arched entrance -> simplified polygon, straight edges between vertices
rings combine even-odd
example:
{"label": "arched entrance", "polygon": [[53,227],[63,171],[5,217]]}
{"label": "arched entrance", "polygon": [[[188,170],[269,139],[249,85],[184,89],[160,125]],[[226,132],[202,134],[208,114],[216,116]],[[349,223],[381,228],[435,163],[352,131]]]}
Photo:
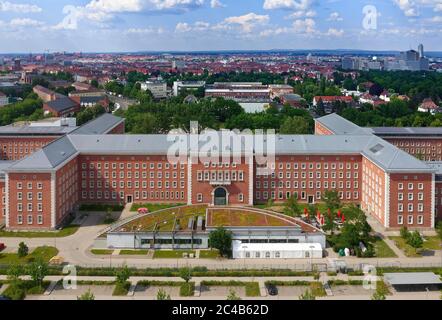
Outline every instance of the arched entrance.
{"label": "arched entrance", "polygon": [[227,190],[223,187],[217,187],[213,192],[213,200],[214,198],[213,204],[216,206],[224,206],[228,205],[228,194]]}

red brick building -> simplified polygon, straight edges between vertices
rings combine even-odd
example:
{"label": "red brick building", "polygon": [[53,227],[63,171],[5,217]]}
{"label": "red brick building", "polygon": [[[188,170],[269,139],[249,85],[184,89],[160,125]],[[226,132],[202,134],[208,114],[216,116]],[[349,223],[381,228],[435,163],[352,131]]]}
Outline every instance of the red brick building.
{"label": "red brick building", "polygon": [[[336,190],[343,202],[356,204],[379,221],[386,229],[395,229],[405,226],[418,229],[430,229],[434,227],[436,207],[435,185],[438,170],[417,159],[371,133],[335,115],[317,119],[316,127],[318,134],[313,136],[278,135],[273,143],[268,142],[274,149],[274,160],[263,164],[258,160],[256,143],[223,159],[214,158],[210,160],[201,158],[204,148],[204,137],[197,142],[200,148],[196,153],[185,144],[184,155],[178,162],[169,161],[168,153],[177,141],[165,135],[123,135],[124,124],[112,118],[109,125],[90,123],[55,141],[36,152],[4,169],[6,193],[5,200],[6,225],[10,229],[53,229],[62,224],[68,215],[81,203],[126,203],[137,202],[205,204],[219,206],[228,205],[241,206],[265,203],[271,199],[276,202],[283,202],[292,197],[297,197],[300,202],[311,203],[321,202],[323,193],[328,190]],[[181,142],[188,143],[191,139],[187,135],[179,137]],[[216,148],[210,148],[210,154]]]}

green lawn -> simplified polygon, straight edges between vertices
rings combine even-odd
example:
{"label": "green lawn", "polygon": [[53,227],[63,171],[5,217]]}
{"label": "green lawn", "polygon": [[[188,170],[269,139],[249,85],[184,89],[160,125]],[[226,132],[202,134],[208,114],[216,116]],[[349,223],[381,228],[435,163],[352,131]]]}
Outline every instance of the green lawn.
{"label": "green lawn", "polygon": [[259,283],[257,282],[248,282],[250,283],[246,283],[245,287],[246,291],[246,296],[249,297],[256,297],[261,296],[260,292]]}
{"label": "green lawn", "polygon": [[402,238],[398,236],[390,236],[389,238],[394,241],[397,247],[404,252],[404,254],[408,257],[421,257],[421,256],[414,248],[407,244],[405,240]]}
{"label": "green lawn", "polygon": [[183,258],[183,253],[192,254],[196,255],[196,252],[191,250],[155,250],[153,258],[156,259],[176,259]]}
{"label": "green lawn", "polygon": [[427,250],[439,250],[441,249],[440,245],[440,241],[437,236],[430,237],[426,237],[424,238],[428,241],[424,241],[423,246],[422,248],[417,250],[417,253],[414,248],[407,244],[405,240],[401,237],[397,236],[391,236],[390,239],[394,241],[398,248],[402,250],[407,257],[422,257],[421,252]]}
{"label": "green lawn", "polygon": [[147,255],[149,250],[121,250],[120,253],[120,255]]}
{"label": "green lawn", "polygon": [[0,238],[3,237],[10,237],[15,238],[13,237],[22,238],[52,238],[56,237],[58,238],[67,237],[72,235],[76,233],[80,227],[81,226],[75,225],[71,225],[67,226],[61,230],[52,232],[44,232],[26,231],[14,232],[1,230],[0,233]]}
{"label": "green lawn", "polygon": [[202,259],[216,259],[220,257],[219,251],[217,250],[201,250],[200,253],[199,258]]}
{"label": "green lawn", "polygon": [[380,238],[378,237],[377,236],[374,243],[373,243],[375,251],[375,254],[377,258],[384,258],[397,257],[397,256],[393,250],[387,245],[387,243]]}
{"label": "green lawn", "polygon": [[423,248],[427,250],[441,250],[441,243],[440,239],[436,236],[431,236],[433,237],[425,237],[423,238],[427,241],[424,241]]}
{"label": "green lawn", "polygon": [[183,204],[166,204],[150,203],[147,203],[143,204],[133,204],[131,208],[132,213],[133,212],[136,211],[141,208],[146,208],[150,211],[148,212],[154,212],[160,210],[185,205]]}
{"label": "green lawn", "polygon": [[130,288],[131,284],[130,282],[125,282],[124,284],[116,283],[114,290],[112,295],[115,296],[127,296],[128,292]]}
{"label": "green lawn", "polygon": [[50,259],[58,254],[58,249],[53,247],[43,246],[44,247],[39,247],[25,257],[21,258],[18,257],[17,253],[0,253],[0,264],[27,264],[32,262],[39,258],[44,259],[42,260],[48,263]]}
{"label": "green lawn", "polygon": [[92,254],[97,255],[111,255],[113,252],[113,250],[103,249],[92,249],[91,252]]}

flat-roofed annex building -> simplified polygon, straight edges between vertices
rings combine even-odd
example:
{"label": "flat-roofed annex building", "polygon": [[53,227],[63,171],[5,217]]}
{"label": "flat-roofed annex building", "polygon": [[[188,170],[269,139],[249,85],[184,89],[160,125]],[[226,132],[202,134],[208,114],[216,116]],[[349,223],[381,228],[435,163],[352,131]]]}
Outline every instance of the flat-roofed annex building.
{"label": "flat-roofed annex building", "polygon": [[[124,203],[139,202],[206,204],[212,206],[247,206],[266,202],[270,199],[282,203],[292,196],[304,203],[322,202],[322,195],[327,190],[337,190],[343,202],[357,204],[386,228],[395,229],[406,226],[412,229],[432,229],[435,224],[435,174],[437,170],[369,132],[333,114],[317,120],[316,129],[329,135],[280,135],[275,138],[275,163],[270,166],[273,172],[267,175],[259,175],[254,149],[241,151],[239,160],[222,161],[211,163],[198,160],[198,154],[187,154],[182,162],[170,163],[167,158],[168,151],[174,142],[168,140],[166,135],[142,135],[104,134],[93,125],[86,125],[50,144],[42,149],[4,169],[7,193],[5,199],[7,227],[11,229],[53,229],[60,225],[68,213],[81,203]],[[330,123],[338,124],[342,133],[334,135]]]}

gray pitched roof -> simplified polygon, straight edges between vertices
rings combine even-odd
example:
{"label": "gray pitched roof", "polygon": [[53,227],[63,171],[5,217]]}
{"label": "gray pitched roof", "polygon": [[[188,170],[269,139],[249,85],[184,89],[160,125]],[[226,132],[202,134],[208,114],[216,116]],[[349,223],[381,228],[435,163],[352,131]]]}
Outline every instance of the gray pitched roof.
{"label": "gray pitched roof", "polygon": [[28,126],[30,125],[18,126],[9,125],[0,127],[0,135],[12,135],[17,136],[30,135],[35,136],[46,135],[44,136],[51,135],[63,135],[71,132],[78,127],[56,126]]}
{"label": "gray pitched roof", "polygon": [[66,161],[78,152],[70,141],[67,135],[49,144],[42,149],[37,151],[30,155],[18,161],[7,169],[8,170],[18,171],[35,170],[52,170]]}
{"label": "gray pitched roof", "polygon": [[337,135],[348,135],[357,134],[362,135],[371,133],[369,130],[362,128],[348,120],[334,113],[317,119],[315,120]]}
{"label": "gray pitched roof", "polygon": [[[166,155],[170,148],[175,142],[168,139],[167,135],[105,135],[108,131],[123,119],[107,114],[94,120],[70,134],[48,145],[41,150],[24,159],[19,161],[10,167],[15,170],[35,170],[52,169],[63,163],[77,153],[94,154],[149,155]],[[432,167],[410,155],[384,140],[363,130],[364,134],[323,136],[317,135],[276,135],[274,143],[274,150],[277,155],[342,155],[361,154],[388,172],[437,172],[436,168]],[[253,151],[244,149],[244,142],[242,141],[240,146],[234,146],[245,152]],[[252,144],[250,147],[257,151],[260,144]],[[265,144],[273,144],[273,140],[266,140]],[[200,142],[200,147],[206,144],[206,142]],[[231,152],[236,153],[239,149],[235,149]],[[183,139],[189,139],[188,134]],[[98,135],[93,132],[100,132]]]}
{"label": "gray pitched roof", "polygon": [[72,134],[80,135],[91,134],[103,134],[107,133],[116,126],[124,121],[124,119],[113,115],[108,113],[106,113],[89,122],[80,127],[71,133]]}
{"label": "gray pitched roof", "polygon": [[57,99],[53,101],[47,102],[46,105],[52,109],[58,112],[61,112],[77,106],[78,104],[74,101],[67,97],[62,97],[64,98]]}
{"label": "gray pitched roof", "polygon": [[421,136],[419,135],[428,136],[442,136],[442,127],[377,127],[373,128],[368,129],[376,135],[383,136]]}

